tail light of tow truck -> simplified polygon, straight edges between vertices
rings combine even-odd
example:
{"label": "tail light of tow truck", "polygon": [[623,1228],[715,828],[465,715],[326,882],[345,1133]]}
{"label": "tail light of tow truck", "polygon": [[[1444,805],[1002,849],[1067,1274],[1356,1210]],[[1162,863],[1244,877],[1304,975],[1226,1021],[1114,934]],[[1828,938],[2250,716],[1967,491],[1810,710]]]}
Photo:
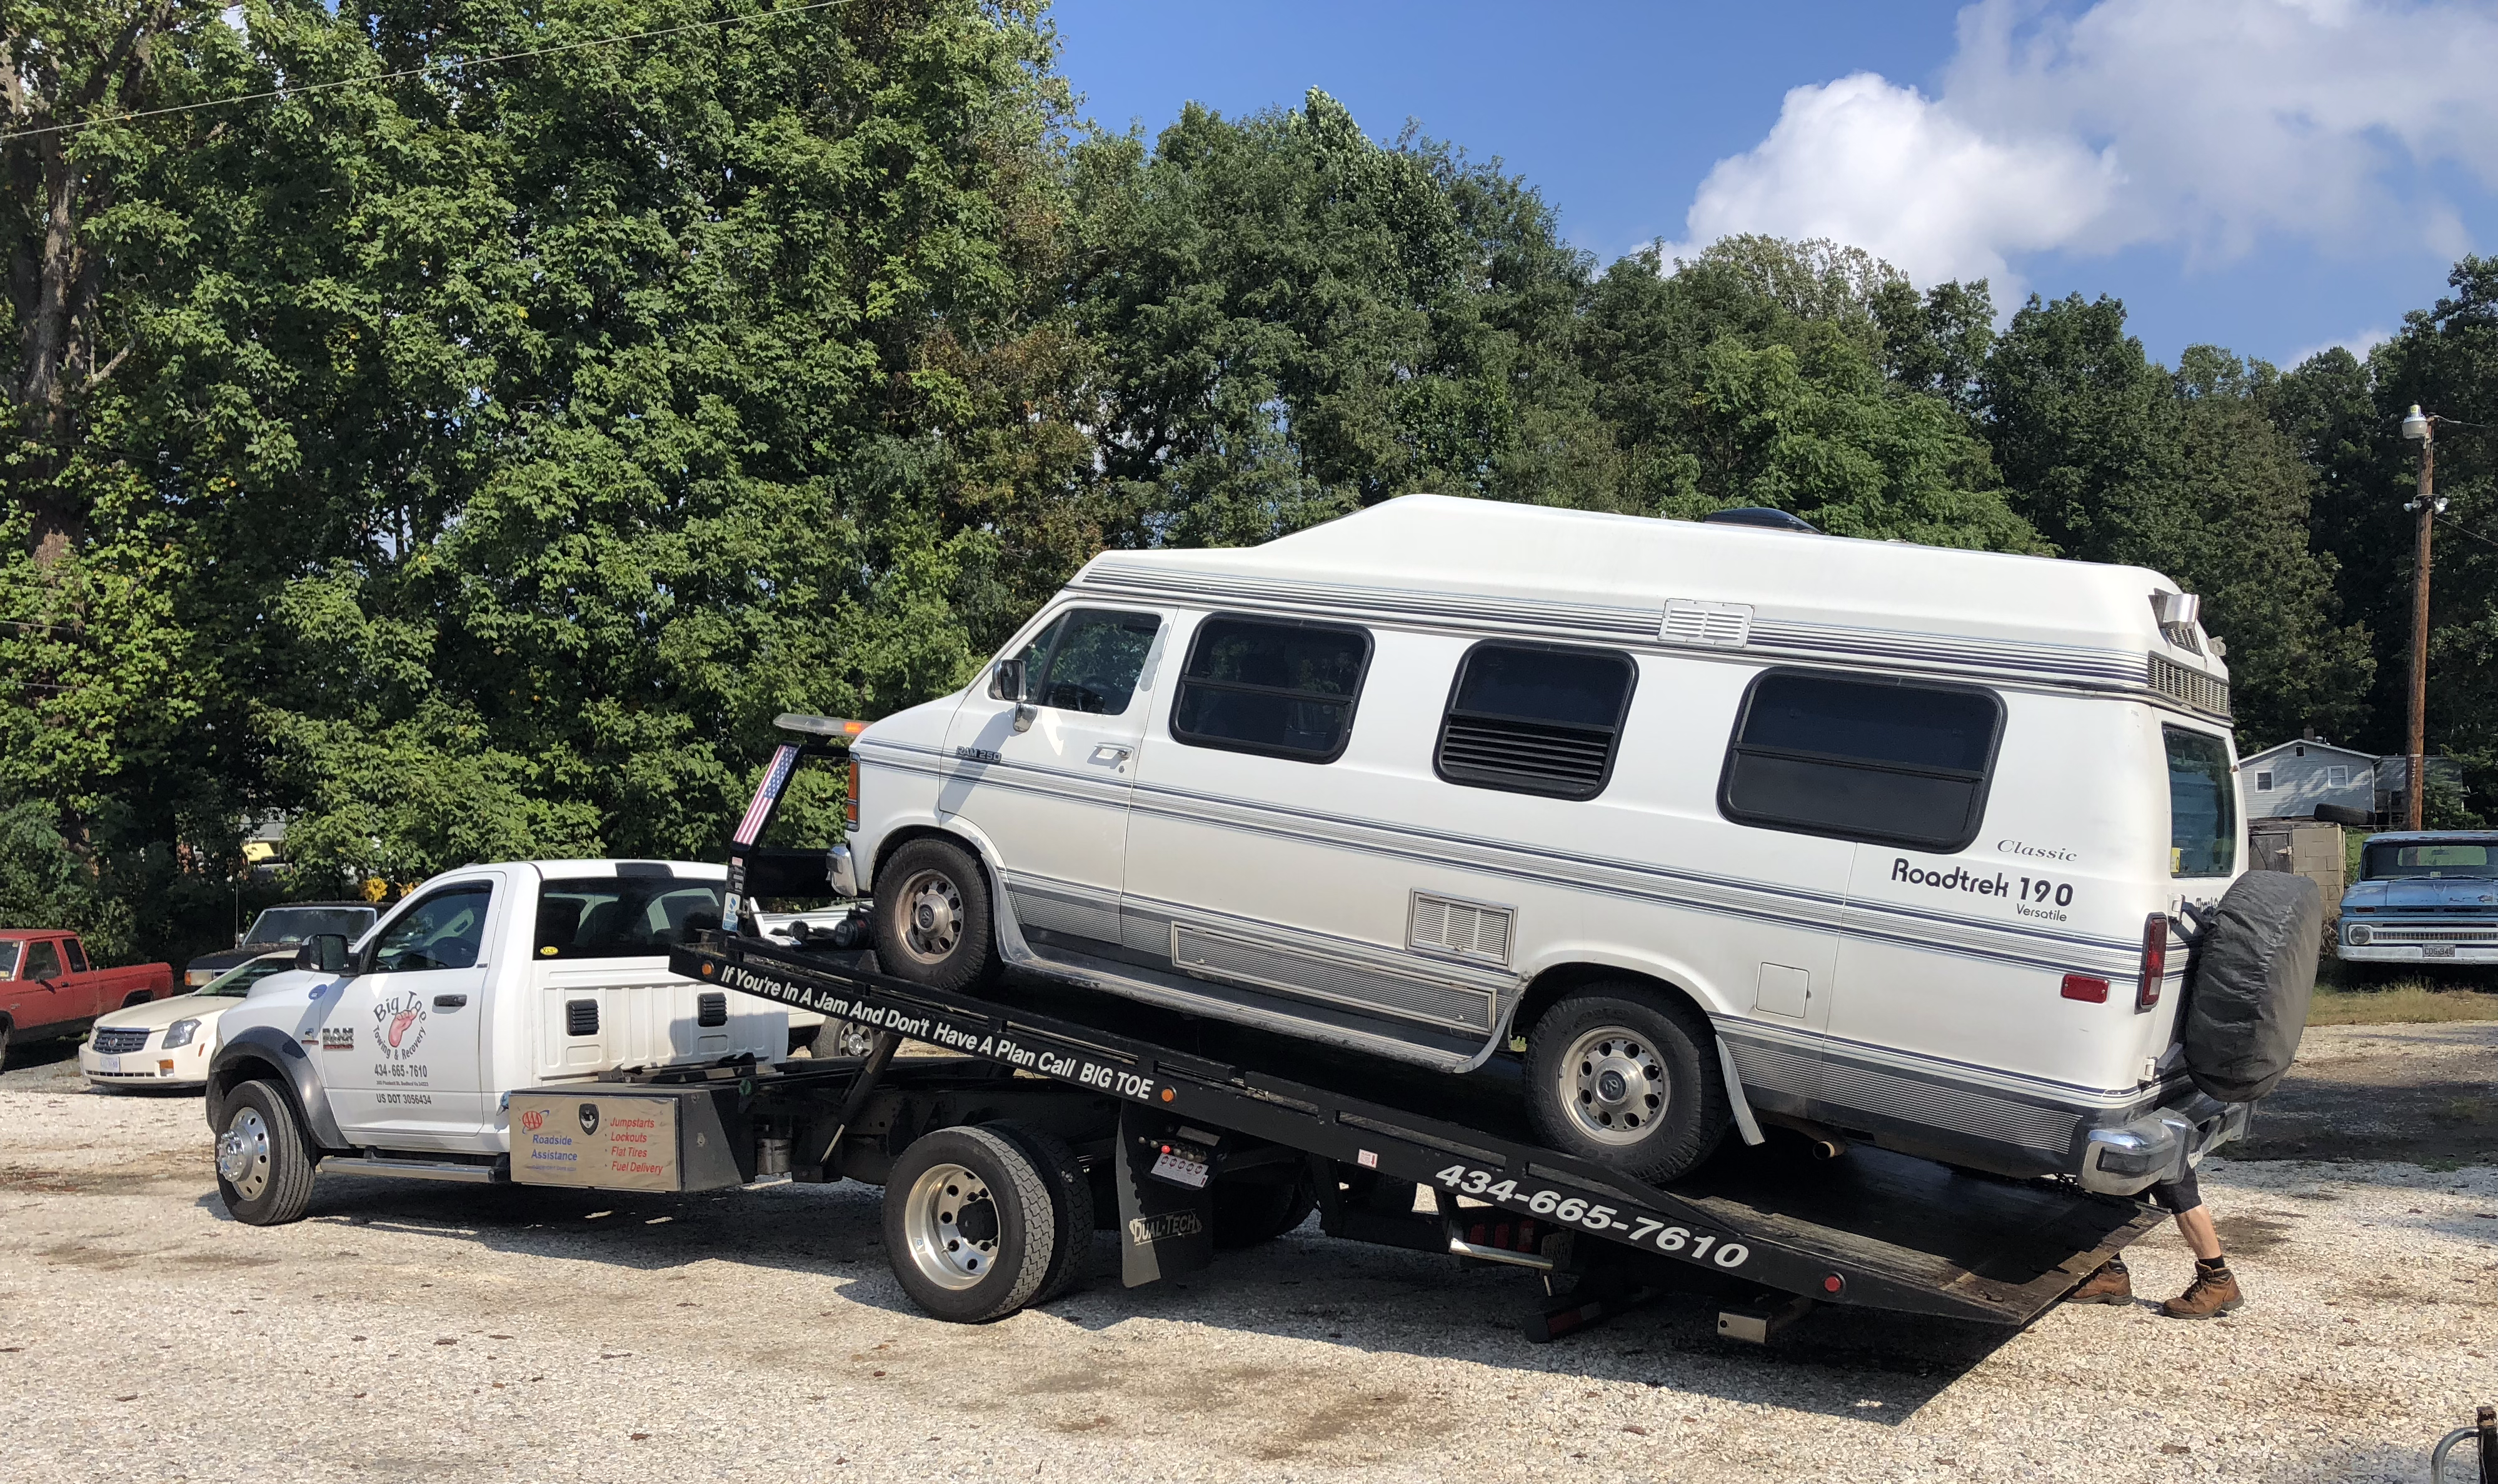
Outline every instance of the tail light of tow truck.
{"label": "tail light of tow truck", "polygon": [[2140,972],[2135,1007],[2137,1013],[2147,1012],[2160,1003],[2164,980],[2170,923],[2165,913],[2153,913],[2146,919],[2140,960]]}

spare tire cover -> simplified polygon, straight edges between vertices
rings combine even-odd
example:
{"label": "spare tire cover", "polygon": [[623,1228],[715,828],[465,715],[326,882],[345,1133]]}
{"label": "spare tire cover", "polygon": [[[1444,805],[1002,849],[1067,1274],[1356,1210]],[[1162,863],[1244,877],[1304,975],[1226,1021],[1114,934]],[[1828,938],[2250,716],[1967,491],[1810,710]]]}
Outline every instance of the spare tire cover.
{"label": "spare tire cover", "polygon": [[2318,967],[2322,919],[2322,891],[2311,879],[2283,872],[2255,871],[2242,876],[2223,896],[2197,944],[2192,962],[2184,1042],[2187,1070],[2198,1088],[2223,1102],[2252,1102],[2267,1094],[2291,1065],[2302,1036]]}

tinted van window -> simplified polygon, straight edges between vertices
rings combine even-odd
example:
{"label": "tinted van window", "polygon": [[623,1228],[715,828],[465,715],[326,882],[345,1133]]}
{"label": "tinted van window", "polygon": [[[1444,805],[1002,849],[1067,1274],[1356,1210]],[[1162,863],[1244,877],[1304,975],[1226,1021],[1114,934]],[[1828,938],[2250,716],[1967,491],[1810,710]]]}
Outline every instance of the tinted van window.
{"label": "tinted van window", "polygon": [[1979,829],[2002,711],[1992,693],[1966,688],[1907,684],[1773,670],[1754,682],[1744,707],[1721,777],[1720,812],[1741,823],[1947,853],[1964,848]]}
{"label": "tinted van window", "polygon": [[2218,736],[2171,726],[2162,727],[2169,778],[2172,877],[2227,876],[2234,868],[2236,834],[2235,791],[2226,744]]}
{"label": "tinted van window", "polygon": [[1170,724],[1174,738],[1190,744],[1319,762],[1331,761],[1345,747],[1370,651],[1369,634],[1360,629],[1216,616],[1201,625],[1179,685]]}
{"label": "tinted van window", "polygon": [[540,960],[658,956],[672,946],[689,943],[696,931],[719,928],[722,922],[723,883],[664,878],[593,877],[547,881],[541,892],[531,953]]}
{"label": "tinted van window", "polygon": [[1630,656],[1617,652],[1485,642],[1470,650],[1461,661],[1434,757],[1440,777],[1460,785],[1580,799],[1592,798],[1605,788],[1636,671]]}

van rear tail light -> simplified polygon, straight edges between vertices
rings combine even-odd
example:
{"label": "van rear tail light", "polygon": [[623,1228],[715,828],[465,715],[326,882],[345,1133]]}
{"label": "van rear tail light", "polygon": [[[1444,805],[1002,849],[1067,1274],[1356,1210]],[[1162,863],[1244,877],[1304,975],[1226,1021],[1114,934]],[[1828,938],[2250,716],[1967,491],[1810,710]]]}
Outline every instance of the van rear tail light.
{"label": "van rear tail light", "polygon": [[2110,987],[2107,980],[2087,976],[2067,974],[2062,980],[2061,996],[2066,999],[2097,1004],[2107,1002]]}
{"label": "van rear tail light", "polygon": [[860,821],[860,765],[854,758],[848,761],[848,789],[845,806],[845,822],[849,830],[857,830]]}
{"label": "van rear tail light", "polygon": [[2137,1013],[2149,1011],[2160,1002],[2165,974],[2165,963],[2169,933],[2169,919],[2165,914],[2154,913],[2146,919],[2140,963],[2140,975],[2135,1007]]}

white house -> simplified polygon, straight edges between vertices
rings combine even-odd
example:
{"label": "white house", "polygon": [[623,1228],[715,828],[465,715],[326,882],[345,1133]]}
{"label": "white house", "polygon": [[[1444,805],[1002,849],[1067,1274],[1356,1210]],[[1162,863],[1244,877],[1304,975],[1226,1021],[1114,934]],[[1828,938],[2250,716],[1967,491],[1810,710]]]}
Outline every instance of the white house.
{"label": "white house", "polygon": [[2240,758],[2240,775],[2250,819],[2288,817],[2312,818],[2318,805],[2332,804],[2369,813],[2376,808],[2374,774],[2378,756],[2306,737],[2290,741]]}

